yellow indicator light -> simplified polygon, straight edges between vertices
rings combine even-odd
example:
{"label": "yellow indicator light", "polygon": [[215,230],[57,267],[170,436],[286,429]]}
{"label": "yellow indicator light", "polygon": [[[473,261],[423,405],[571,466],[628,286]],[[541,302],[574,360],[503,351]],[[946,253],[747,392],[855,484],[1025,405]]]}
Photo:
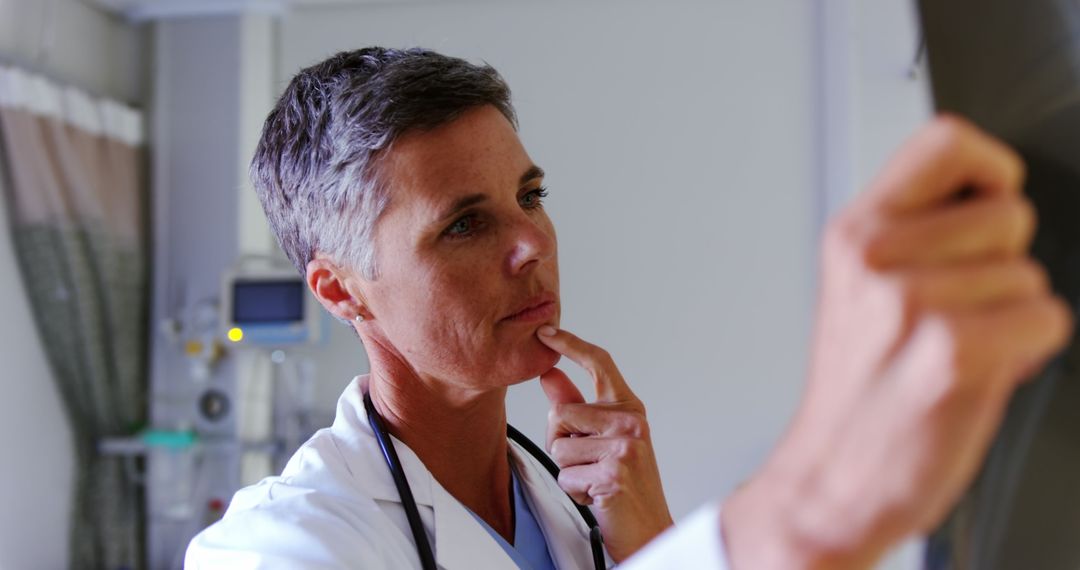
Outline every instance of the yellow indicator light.
{"label": "yellow indicator light", "polygon": [[244,334],[241,328],[237,327],[233,327],[227,331],[227,337],[230,341],[234,342],[238,342],[242,341]]}

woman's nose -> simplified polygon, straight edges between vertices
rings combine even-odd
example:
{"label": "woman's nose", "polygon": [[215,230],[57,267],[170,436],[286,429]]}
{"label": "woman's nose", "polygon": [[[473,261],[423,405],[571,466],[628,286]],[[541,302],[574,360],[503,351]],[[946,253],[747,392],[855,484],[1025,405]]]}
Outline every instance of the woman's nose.
{"label": "woman's nose", "polygon": [[531,218],[525,218],[513,226],[513,245],[509,258],[509,267],[511,274],[518,274],[532,269],[553,257],[556,251],[556,241],[553,229],[549,223],[545,224],[538,220]]}

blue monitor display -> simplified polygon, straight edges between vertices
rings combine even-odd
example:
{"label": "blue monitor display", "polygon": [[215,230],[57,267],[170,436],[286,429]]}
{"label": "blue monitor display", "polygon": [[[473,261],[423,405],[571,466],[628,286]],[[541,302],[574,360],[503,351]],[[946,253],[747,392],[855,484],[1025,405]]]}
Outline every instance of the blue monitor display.
{"label": "blue monitor display", "polygon": [[238,325],[258,323],[285,323],[302,321],[304,317],[304,288],[302,280],[286,280],[272,281],[236,281],[233,287],[233,297],[232,314],[233,322]]}

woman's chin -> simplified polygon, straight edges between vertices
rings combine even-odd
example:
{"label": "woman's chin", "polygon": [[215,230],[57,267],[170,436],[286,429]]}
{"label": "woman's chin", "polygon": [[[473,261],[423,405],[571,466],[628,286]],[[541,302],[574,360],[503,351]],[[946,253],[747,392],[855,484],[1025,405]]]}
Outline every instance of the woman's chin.
{"label": "woman's chin", "polygon": [[513,366],[514,373],[509,376],[515,379],[513,383],[518,384],[538,377],[549,370],[559,362],[561,355],[538,341],[534,341],[535,345],[525,348],[517,353]]}

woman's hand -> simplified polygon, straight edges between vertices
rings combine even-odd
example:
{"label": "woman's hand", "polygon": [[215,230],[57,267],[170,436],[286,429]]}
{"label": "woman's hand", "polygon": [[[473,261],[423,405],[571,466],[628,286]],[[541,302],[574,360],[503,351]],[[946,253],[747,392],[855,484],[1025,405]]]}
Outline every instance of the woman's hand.
{"label": "woman's hand", "polygon": [[960,119],[944,117],[924,129],[896,155],[870,189],[833,221],[825,236],[819,312],[806,397],[786,437],[760,472],[725,502],[722,518],[728,554],[734,568],[868,568],[889,547],[910,534],[927,532],[938,525],[976,474],[1016,387],[1067,344],[1072,329],[1069,307],[1052,292],[1046,273],[1027,253],[1035,227],[1034,210],[1022,193],[1023,166],[1016,153]]}
{"label": "woman's hand", "polygon": [[561,488],[581,505],[591,505],[600,525],[608,552],[617,563],[626,559],[673,523],[664,495],[649,432],[644,405],[630,389],[607,352],[564,331],[542,326],[537,337],[547,346],[572,360],[590,373],[595,382],[597,401],[589,404],[562,370],[553,368],[541,376],[541,384],[551,404],[547,437],[547,449],[561,469],[558,481]]}

